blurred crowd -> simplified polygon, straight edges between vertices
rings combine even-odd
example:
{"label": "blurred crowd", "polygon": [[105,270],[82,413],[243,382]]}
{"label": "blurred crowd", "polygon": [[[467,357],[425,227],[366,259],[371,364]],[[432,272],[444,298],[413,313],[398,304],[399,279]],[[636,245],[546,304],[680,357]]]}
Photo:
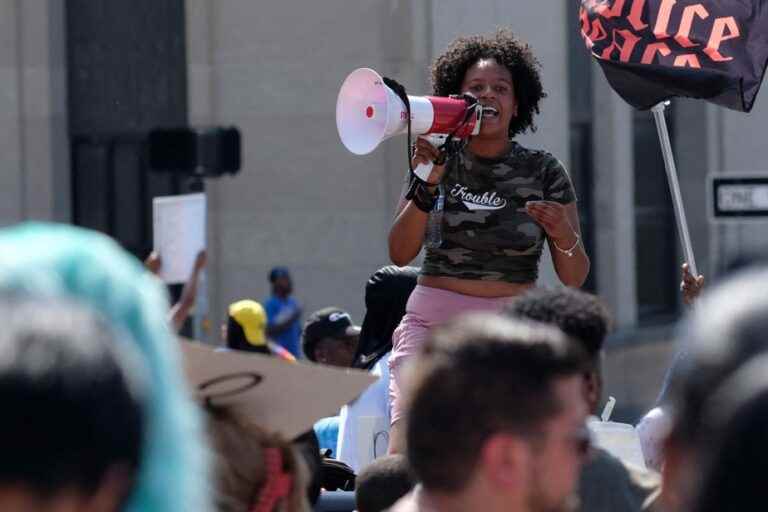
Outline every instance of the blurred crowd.
{"label": "blurred crowd", "polygon": [[[389,444],[391,418],[388,362],[393,336],[416,284],[417,268],[388,266],[374,272],[364,287],[365,317],[359,326],[345,310],[329,306],[308,315],[303,323],[288,269],[276,268],[268,276],[274,294],[263,305],[247,297],[230,304],[219,350],[281,365],[287,376],[296,365],[317,365],[340,376],[367,371],[375,382],[333,417],[301,419],[305,434],[288,437],[280,426],[266,427],[239,407],[200,398],[184,369],[185,346],[195,343],[176,336],[195,302],[197,276],[205,269],[205,254],[200,255],[178,304],[169,308],[163,283],[153,275],[160,260],[154,255],[143,266],[105,236],[66,226],[31,224],[1,230],[0,248],[0,395],[7,408],[1,424],[0,511],[302,511],[313,510],[405,511],[500,510],[666,511],[753,510],[762,502],[762,460],[768,411],[767,303],[763,289],[768,281],[768,269],[746,267],[701,295],[703,283],[684,273],[681,289],[693,306],[677,328],[679,349],[655,407],[636,426],[609,421],[602,377],[603,344],[612,327],[609,309],[598,297],[572,288],[534,289],[508,302],[503,312],[461,314],[435,329],[407,371],[405,444],[401,454]],[[273,396],[274,402],[308,403],[318,393],[308,381],[305,396]]]}

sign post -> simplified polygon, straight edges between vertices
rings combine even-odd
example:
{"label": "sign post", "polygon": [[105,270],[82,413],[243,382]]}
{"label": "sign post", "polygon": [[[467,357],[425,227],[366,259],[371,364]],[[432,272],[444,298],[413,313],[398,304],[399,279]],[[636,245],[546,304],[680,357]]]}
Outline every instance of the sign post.
{"label": "sign post", "polygon": [[732,220],[768,220],[768,174],[759,175],[755,174],[742,176],[726,175],[715,176],[711,178],[712,218],[717,221]]}

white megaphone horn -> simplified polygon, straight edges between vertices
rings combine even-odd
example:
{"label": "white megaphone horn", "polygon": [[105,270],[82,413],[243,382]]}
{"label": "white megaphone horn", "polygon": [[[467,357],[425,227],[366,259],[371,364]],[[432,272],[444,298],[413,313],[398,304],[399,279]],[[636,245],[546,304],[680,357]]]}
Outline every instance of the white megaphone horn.
{"label": "white megaphone horn", "polygon": [[[370,153],[383,141],[395,135],[406,133],[408,128],[408,111],[405,104],[397,94],[384,83],[384,79],[374,70],[367,68],[359,68],[351,73],[343,83],[338,96],[336,108],[336,119],[339,135],[346,148],[354,154],[362,155]],[[411,114],[411,131],[412,135],[437,134],[445,135],[450,134],[460,140],[479,133],[482,117],[482,108],[476,108],[474,114],[467,120],[467,110],[470,105],[466,99],[458,98],[423,96],[408,96]]]}

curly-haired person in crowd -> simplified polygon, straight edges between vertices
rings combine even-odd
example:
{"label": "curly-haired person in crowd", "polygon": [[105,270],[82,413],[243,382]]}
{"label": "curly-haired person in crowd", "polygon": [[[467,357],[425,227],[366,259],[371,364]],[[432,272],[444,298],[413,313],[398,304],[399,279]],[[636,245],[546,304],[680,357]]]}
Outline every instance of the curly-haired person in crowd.
{"label": "curly-haired person in crowd", "polygon": [[[540,322],[557,327],[581,346],[588,357],[587,371],[583,374],[583,394],[590,414],[597,414],[601,402],[603,382],[602,373],[603,344],[612,324],[610,313],[604,303],[596,296],[583,291],[569,288],[547,289],[540,288],[527,293],[513,302],[505,312],[512,317]],[[579,492],[581,510],[593,512],[607,511],[614,512],[635,512],[656,510],[660,488],[660,478],[656,473],[644,471],[630,464],[626,464],[603,449],[595,446],[586,462],[580,475]]]}

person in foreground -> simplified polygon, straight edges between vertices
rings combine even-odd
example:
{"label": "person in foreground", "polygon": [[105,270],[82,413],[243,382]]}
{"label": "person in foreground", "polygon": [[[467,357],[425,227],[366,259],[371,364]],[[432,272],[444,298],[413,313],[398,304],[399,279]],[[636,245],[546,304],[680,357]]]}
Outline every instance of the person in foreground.
{"label": "person in foreground", "polygon": [[[118,334],[116,341],[134,350],[147,387],[146,426],[141,452],[141,459],[133,488],[123,510],[127,512],[209,511],[208,460],[199,411],[190,397],[180,363],[180,347],[167,322],[168,300],[162,284],[135,259],[107,237],[98,233],[66,225],[27,223],[0,230],[0,293],[19,294],[39,298],[71,300],[89,307],[99,313]],[[50,435],[56,436],[56,418],[52,417]],[[111,427],[122,428],[117,418]],[[46,314],[42,308],[37,314]]]}
{"label": "person in foreground", "polygon": [[0,295],[0,398],[6,411],[0,426],[0,507],[3,512],[119,512],[133,489],[141,458],[141,448],[145,432],[146,389],[135,361],[136,354],[127,352],[128,347],[119,345],[110,326],[91,310],[65,301],[26,297]]}
{"label": "person in foreground", "polygon": [[[685,357],[678,363],[677,371],[672,374],[669,387],[671,426],[663,441],[664,464],[662,470],[662,502],[665,510],[687,510],[691,508],[694,491],[713,448],[713,441],[722,433],[708,428],[707,411],[716,390],[748,364],[768,353],[768,295],[764,292],[768,281],[768,269],[762,268],[748,270],[714,288],[700,298],[698,305],[681,325],[679,343],[686,347]],[[728,510],[742,510],[728,507]]]}
{"label": "person in foreground", "polygon": [[484,312],[457,319],[433,334],[413,369],[407,426],[407,458],[419,486],[394,507],[395,512],[429,511],[548,512],[572,510],[579,470],[589,450],[589,435],[585,424],[587,409],[583,397],[582,376],[587,361],[579,346],[553,327],[507,319]]}
{"label": "person in foreground", "polygon": [[768,357],[763,355],[746,364],[711,394],[702,417],[702,428],[707,434],[709,444],[700,464],[699,476],[690,511],[695,512],[748,511],[763,509],[766,497],[765,476],[768,469],[768,441],[765,436],[768,429]]}
{"label": "person in foreground", "polygon": [[[388,240],[391,261],[400,266],[410,263],[422,250],[428,219],[441,193],[445,197],[440,244],[427,246],[419,282],[409,301],[406,315],[394,336],[394,348],[391,358],[392,431],[390,453],[402,452],[402,433],[398,423],[402,418],[400,391],[402,365],[421,348],[429,329],[464,311],[500,311],[508,300],[533,287],[538,277],[540,256],[546,239],[553,258],[555,270],[563,284],[577,288],[584,283],[591,264],[582,244],[575,190],[563,165],[548,152],[524,147],[514,140],[517,135],[534,128],[534,118],[545,95],[539,72],[539,63],[529,46],[505,30],[490,36],[462,37],[453,42],[432,66],[433,94],[440,96],[466,93],[475,96],[484,109],[480,133],[470,139],[465,149],[442,165],[435,165],[426,183],[411,177],[408,192],[400,203]],[[416,142],[412,165],[438,161],[438,151],[423,137]]]}

